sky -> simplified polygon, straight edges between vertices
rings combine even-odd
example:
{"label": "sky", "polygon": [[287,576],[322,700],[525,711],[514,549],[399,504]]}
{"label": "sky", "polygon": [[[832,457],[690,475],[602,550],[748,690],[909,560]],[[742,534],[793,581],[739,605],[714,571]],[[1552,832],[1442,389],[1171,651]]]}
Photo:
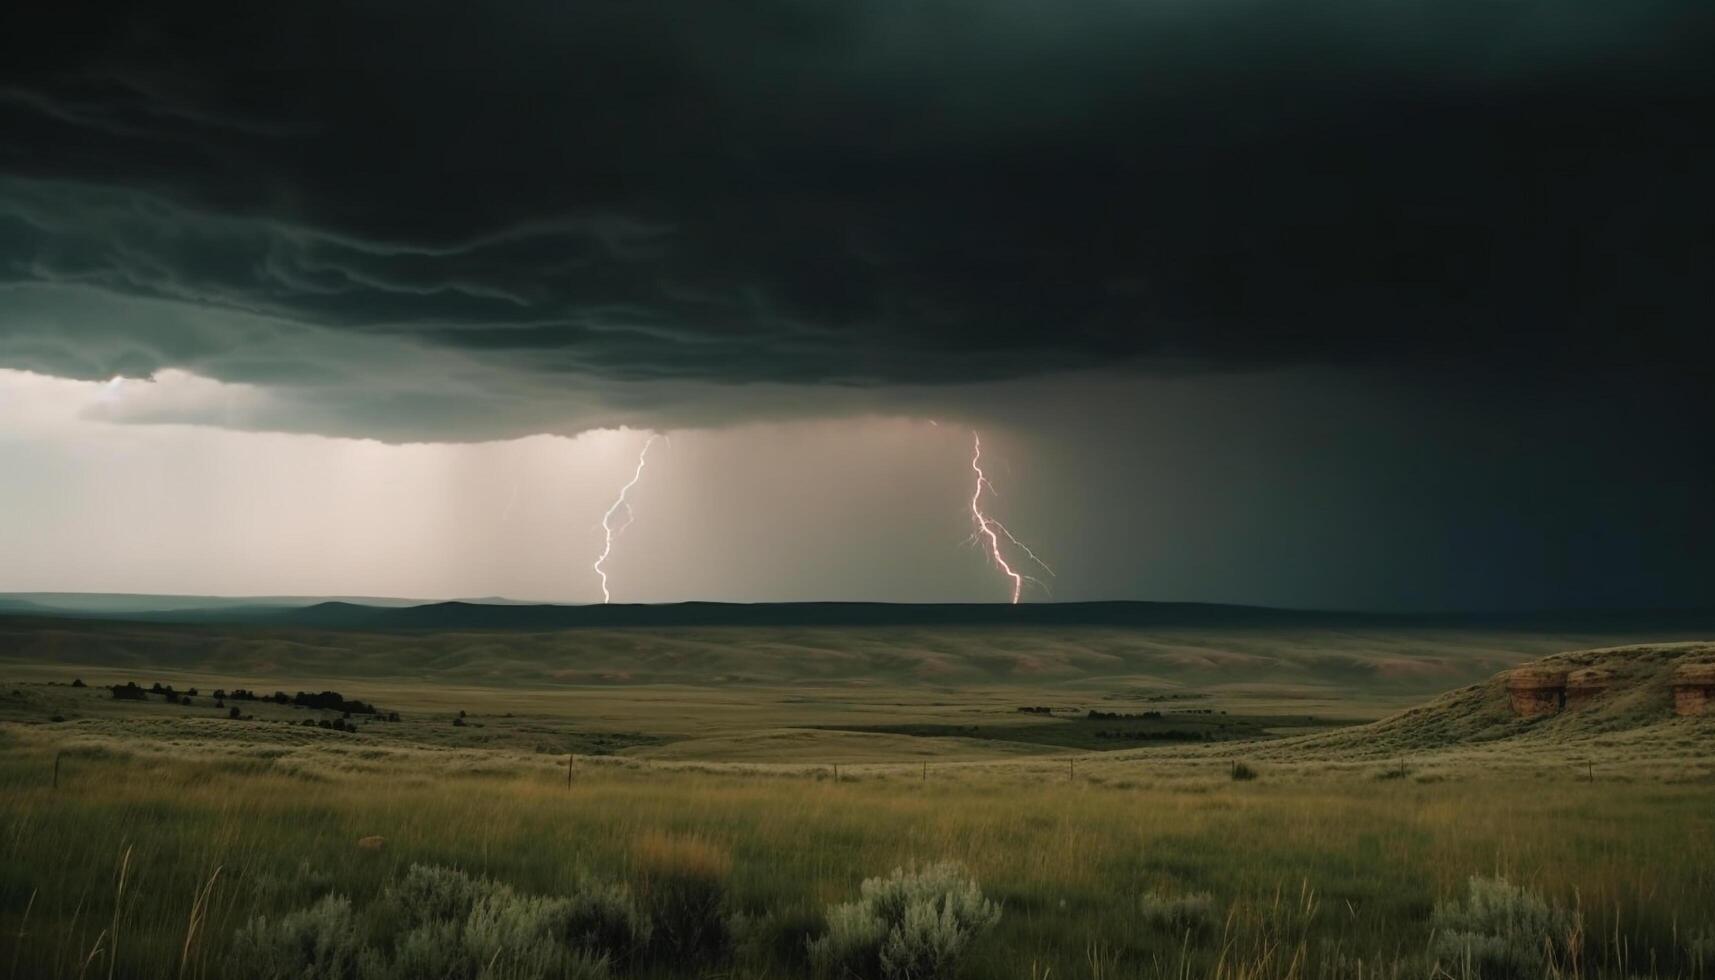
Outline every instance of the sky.
{"label": "sky", "polygon": [[986,511],[1044,559],[1024,599],[1180,599],[1344,608],[1473,609],[1707,605],[1715,591],[1712,210],[1715,10],[1703,3],[1486,0],[941,0],[416,4],[310,2],[280,6],[159,4],[102,18],[46,3],[8,14],[0,39],[0,589],[600,600],[601,517],[656,439],[607,567],[615,599],[1006,601],[1011,587],[972,530],[972,437],[983,437]]}

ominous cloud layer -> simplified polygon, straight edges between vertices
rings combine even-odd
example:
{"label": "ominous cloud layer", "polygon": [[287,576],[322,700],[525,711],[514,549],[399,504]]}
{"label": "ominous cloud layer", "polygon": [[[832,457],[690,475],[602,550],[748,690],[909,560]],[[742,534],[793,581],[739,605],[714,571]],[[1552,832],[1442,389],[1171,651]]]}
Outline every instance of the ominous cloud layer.
{"label": "ominous cloud layer", "polygon": [[1493,0],[801,0],[442,4],[312,3],[130,7],[103,17],[75,5],[27,4],[7,13],[0,43],[0,365],[86,379],[178,368],[267,393],[202,417],[222,424],[414,438],[470,438],[623,423],[688,425],[869,406],[877,395],[931,405],[946,386],[1093,369],[1176,373],[1286,365],[1591,368],[1620,362],[1673,377],[1707,356],[1715,295],[1708,178],[1715,170],[1715,84],[1707,65],[1715,18],[1708,3]]}

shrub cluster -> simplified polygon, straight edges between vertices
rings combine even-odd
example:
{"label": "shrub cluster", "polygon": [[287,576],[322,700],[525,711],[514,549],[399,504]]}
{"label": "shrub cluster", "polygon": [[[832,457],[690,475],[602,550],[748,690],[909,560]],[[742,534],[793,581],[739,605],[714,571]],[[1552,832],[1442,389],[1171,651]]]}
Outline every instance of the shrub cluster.
{"label": "shrub cluster", "polygon": [[1141,917],[1146,925],[1178,934],[1209,931],[1217,924],[1213,898],[1208,893],[1193,893],[1181,895],[1168,895],[1152,891],[1143,895],[1140,901]]}
{"label": "shrub cluster", "polygon": [[[748,916],[726,912],[730,858],[725,850],[699,838],[656,834],[639,839],[632,856],[639,873],[636,892],[627,885],[584,878],[565,896],[528,895],[496,881],[443,867],[414,865],[367,908],[357,909],[347,897],[333,894],[285,915],[251,918],[234,936],[225,975],[281,980],[601,980],[614,974],[720,964],[737,940],[778,960],[805,960],[819,976],[881,980],[947,980],[955,975],[972,942],[996,925],[1002,914],[960,865],[940,864],[864,881],[858,901],[829,907],[825,916],[808,907]],[[276,891],[273,882],[259,896]]]}
{"label": "shrub cluster", "polygon": [[[337,894],[277,917],[256,916],[236,932],[223,975],[278,980],[601,980],[614,975],[723,975],[732,949],[782,967],[784,976],[852,980],[948,980],[990,964],[972,961],[972,949],[999,924],[1003,912],[962,866],[951,862],[906,869],[863,881],[857,900],[828,906],[792,905],[742,914],[727,909],[731,859],[724,849],[698,837],[652,834],[639,839],[633,848],[634,885],[583,878],[563,896],[523,894],[506,884],[444,867],[414,865],[363,909]],[[1381,976],[1430,975],[1451,980],[1516,980],[1583,975],[1581,915],[1501,878],[1472,877],[1464,894],[1433,906],[1428,961],[1402,960]],[[1147,892],[1137,900],[1138,925],[1167,934],[1157,941],[1201,945],[1222,925],[1222,912],[1209,893]],[[1715,965],[1715,929],[1704,927],[1675,933],[1679,975],[1705,977]],[[280,883],[264,875],[257,878],[257,900],[266,906],[279,898]],[[1263,922],[1270,948],[1301,926],[1282,932]],[[332,885],[324,876],[313,881],[318,892]],[[311,878],[307,864],[300,867],[299,883]],[[1315,904],[1306,898],[1303,926]]]}
{"label": "shrub cluster", "polygon": [[300,691],[291,696],[279,690],[270,695],[262,695],[246,689],[236,689],[229,691],[218,689],[211,695],[219,700],[229,699],[241,701],[261,701],[321,710],[337,711],[347,714],[380,714],[374,705],[354,699],[348,699],[336,692],[328,691],[313,693]]}
{"label": "shrub cluster", "polygon": [[398,924],[390,944],[369,945],[348,898],[329,895],[310,907],[272,920],[262,916],[252,920],[236,934],[231,973],[268,980],[474,980],[499,976],[515,980],[599,980],[608,976],[611,966],[631,959],[648,944],[651,927],[625,886],[585,881],[568,897],[525,896],[504,884],[441,867],[415,865],[381,901],[380,915]]}
{"label": "shrub cluster", "polygon": [[828,907],[825,933],[807,942],[811,964],[819,976],[878,978],[885,980],[941,980],[955,976],[970,944],[997,924],[1002,914],[998,905],[986,899],[976,881],[957,863],[940,863],[920,869],[896,869],[887,877],[864,880],[858,901]]}
{"label": "shrub cluster", "polygon": [[1510,883],[1503,877],[1471,876],[1465,901],[1437,902],[1432,915],[1434,934],[1431,952],[1441,964],[1441,969],[1455,976],[1485,980],[1521,980],[1563,972],[1576,960],[1582,941],[1582,921],[1579,912],[1550,903],[1538,893]]}
{"label": "shrub cluster", "polygon": [[[216,709],[226,708],[225,700],[264,702],[302,707],[316,710],[339,711],[346,720],[353,714],[371,715],[390,722],[401,721],[398,712],[382,712],[372,704],[345,697],[334,691],[314,693],[301,691],[291,695],[278,691],[271,695],[262,695],[241,688],[232,690],[218,689],[210,693]],[[196,687],[180,693],[172,686],[155,682],[147,690],[132,681],[122,685],[110,685],[114,700],[148,701],[150,694],[160,695],[166,702],[190,705],[199,692]],[[355,727],[329,724],[320,727],[338,728],[355,732]],[[229,716],[237,720],[241,716],[236,707]],[[76,687],[85,686],[79,677],[71,686]]]}
{"label": "shrub cluster", "polygon": [[373,951],[363,946],[357,921],[349,899],[331,894],[306,909],[297,910],[272,920],[259,915],[240,929],[234,940],[232,974],[253,977],[257,980],[352,980],[387,976]]}

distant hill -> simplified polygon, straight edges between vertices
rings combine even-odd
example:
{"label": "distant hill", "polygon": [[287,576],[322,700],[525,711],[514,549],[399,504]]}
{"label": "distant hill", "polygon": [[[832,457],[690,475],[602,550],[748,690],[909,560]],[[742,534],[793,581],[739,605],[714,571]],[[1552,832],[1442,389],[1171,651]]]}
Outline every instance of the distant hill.
{"label": "distant hill", "polygon": [[[401,598],[358,596],[258,596],[236,597],[166,594],[30,592],[26,593],[0,593],[0,612],[12,609],[67,615],[113,618],[138,614],[195,613],[258,608],[301,608],[329,602],[345,602],[376,607],[393,607],[423,605],[429,600]],[[507,600],[479,600],[486,602],[503,602]]]}
{"label": "distant hill", "polygon": [[497,605],[461,602],[446,602],[388,609],[349,602],[329,602],[290,610],[233,609],[216,618],[226,621],[351,630],[543,630],[577,628],[1047,626],[1269,625],[1320,620],[1331,614],[1256,607],[1185,603],[1116,602],[1032,604],[1014,606],[998,604],[906,604],[843,602],[739,604],[702,602],[640,605]]}
{"label": "distant hill", "polygon": [[[1352,768],[1386,777],[1390,765],[1401,777],[1523,769],[1568,772],[1609,780],[1652,774],[1685,780],[1715,780],[1715,714],[1682,717],[1675,712],[1674,682],[1679,668],[1702,664],[1715,671],[1715,642],[1641,644],[1572,651],[1526,662],[1372,723],[1252,745],[1226,744],[1199,753],[1204,758],[1243,758],[1268,764],[1319,768],[1324,771]],[[1537,717],[1521,717],[1512,707],[1507,683],[1514,669],[1564,674],[1582,670],[1604,676],[1604,687],[1582,701],[1565,703],[1559,710]],[[1149,759],[1149,750],[1117,754],[1115,758]]]}
{"label": "distant hill", "polygon": [[733,606],[599,607],[466,607],[449,603],[385,611],[337,603],[268,614],[263,622],[178,622],[0,615],[0,663],[79,672],[150,682],[163,670],[192,672],[201,682],[228,684],[420,680],[515,688],[658,685],[733,688],[755,685],[831,684],[874,689],[900,685],[946,688],[991,685],[1100,690],[1121,700],[1172,691],[1203,690],[1280,698],[1415,697],[1477,681],[1513,664],[1570,649],[1709,638],[1715,629],[1666,625],[1663,618],[1639,618],[1630,629],[1613,626],[1536,628],[1449,623],[1364,622],[1359,616],[1221,607],[1126,604],[1006,607]]}
{"label": "distant hill", "polygon": [[439,631],[718,627],[1103,627],[1120,629],[1181,627],[1462,628],[1599,633],[1715,633],[1715,609],[1415,614],[1303,610],[1224,604],[1132,601],[1006,604],[872,603],[868,602],[742,603],[691,602],[662,604],[570,605],[527,603],[501,599],[437,602],[385,598],[323,599],[307,597],[220,598],[183,596],[33,594],[0,595],[0,615],[48,614],[161,623],[243,625],[352,631]]}

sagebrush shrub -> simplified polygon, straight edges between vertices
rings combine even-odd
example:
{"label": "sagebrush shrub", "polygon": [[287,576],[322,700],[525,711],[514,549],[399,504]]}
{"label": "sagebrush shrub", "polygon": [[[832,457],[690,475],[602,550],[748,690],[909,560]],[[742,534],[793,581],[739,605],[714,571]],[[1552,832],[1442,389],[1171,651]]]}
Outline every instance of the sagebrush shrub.
{"label": "sagebrush shrub", "polygon": [[1454,977],[1509,980],[1540,977],[1575,960],[1581,945],[1581,917],[1578,912],[1550,903],[1538,893],[1510,883],[1503,877],[1470,877],[1465,901],[1437,902],[1433,912],[1434,941],[1430,952]]}
{"label": "sagebrush shrub", "polygon": [[1150,926],[1179,933],[1190,931],[1203,931],[1213,928],[1216,923],[1213,899],[1208,893],[1196,893],[1181,895],[1167,895],[1152,891],[1143,895],[1140,901],[1140,910],[1143,921]]}
{"label": "sagebrush shrub", "polygon": [[822,976],[838,978],[881,976],[880,952],[890,933],[890,925],[863,901],[830,906],[826,911],[826,929],[821,936],[806,940],[806,953],[815,972]]}
{"label": "sagebrush shrub", "polygon": [[887,980],[940,980],[954,976],[970,944],[998,923],[1001,913],[999,906],[985,898],[978,884],[961,865],[949,861],[918,870],[896,869],[887,877],[864,880],[858,900],[829,907],[826,932],[806,944],[813,967],[824,976],[878,977]]}
{"label": "sagebrush shrub", "polygon": [[629,956],[648,932],[623,886],[604,886],[586,881],[569,897],[525,896],[503,883],[440,867],[414,865],[389,896],[407,927],[395,946],[391,975],[394,980],[504,978],[531,980],[567,977],[606,977],[610,960]]}
{"label": "sagebrush shrub", "polygon": [[477,969],[476,975],[547,979],[558,975],[570,949],[563,944],[563,900],[521,895],[504,885],[493,884],[477,899],[466,918],[460,939],[466,964]]}
{"label": "sagebrush shrub", "polygon": [[380,948],[363,945],[357,918],[348,899],[331,897],[274,921],[259,917],[240,930],[235,942],[232,975],[277,980],[604,980],[611,961],[631,955],[648,937],[648,927],[625,888],[585,881],[570,897],[546,897],[521,894],[506,884],[441,867],[414,865],[383,899],[386,917],[397,927],[391,942]]}
{"label": "sagebrush shrub", "polygon": [[465,959],[462,947],[463,922],[442,921],[422,923],[400,934],[394,945],[386,976],[399,978],[458,977]]}
{"label": "sagebrush shrub", "polygon": [[459,870],[437,866],[413,864],[403,879],[392,888],[391,897],[407,924],[413,926],[429,923],[464,919],[470,912],[482,890],[481,883]]}
{"label": "sagebrush shrub", "polygon": [[958,915],[950,904],[914,903],[906,907],[904,920],[890,931],[882,945],[879,956],[882,975],[894,978],[941,978],[955,975],[960,958],[977,933],[969,919]]}
{"label": "sagebrush shrub", "polygon": [[329,895],[307,908],[288,913],[274,920],[258,915],[235,934],[230,975],[252,977],[262,980],[357,980],[370,974],[372,954],[365,951],[350,900],[344,897]]}

